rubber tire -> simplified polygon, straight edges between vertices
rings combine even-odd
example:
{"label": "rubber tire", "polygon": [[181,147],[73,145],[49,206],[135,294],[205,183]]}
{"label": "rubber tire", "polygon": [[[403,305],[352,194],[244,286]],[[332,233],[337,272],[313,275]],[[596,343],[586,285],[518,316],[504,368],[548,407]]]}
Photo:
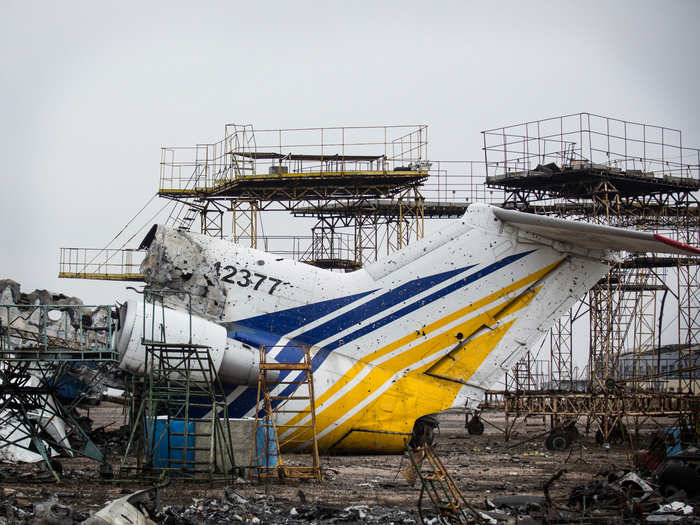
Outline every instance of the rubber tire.
{"label": "rubber tire", "polygon": [[557,430],[550,433],[545,441],[545,445],[548,450],[553,451],[562,451],[566,450],[570,447],[571,443],[570,437],[567,433],[563,432]]}
{"label": "rubber tire", "polygon": [[409,446],[412,448],[416,448],[426,444],[432,446],[434,439],[435,430],[439,425],[439,424],[436,418],[432,416],[423,416],[415,421]]}

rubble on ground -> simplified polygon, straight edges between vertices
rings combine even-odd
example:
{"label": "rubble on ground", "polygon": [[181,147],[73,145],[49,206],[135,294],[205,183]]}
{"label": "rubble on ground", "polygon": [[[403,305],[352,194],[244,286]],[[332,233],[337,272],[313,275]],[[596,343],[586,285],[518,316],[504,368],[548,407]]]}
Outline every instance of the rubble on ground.
{"label": "rubble on ground", "polygon": [[[267,524],[285,524],[384,523],[407,524],[420,523],[415,508],[409,507],[354,503],[344,506],[330,505],[306,496],[303,490],[312,491],[308,486],[291,497],[275,495],[273,489],[261,494],[259,485],[253,494],[244,493],[241,487],[226,486],[218,491],[218,497],[192,497],[180,503],[160,504],[156,488],[129,493],[95,510],[61,503],[57,493],[49,493],[43,489],[36,494],[41,500],[33,503],[29,494],[18,489],[4,488],[0,494],[0,524],[27,523],[33,525],[189,525],[220,525],[234,523]],[[688,502],[673,498],[666,500],[656,491],[646,492],[647,482],[617,470],[573,490],[566,504],[549,501],[541,495],[513,495],[485,500],[477,506],[482,523],[590,523],[594,522],[617,523],[700,523],[696,509],[700,508],[700,501]],[[452,522],[428,513],[424,515],[424,523],[437,525]]]}
{"label": "rubble on ground", "polygon": [[[79,468],[74,466],[80,458],[61,458],[64,478],[60,485],[51,482],[42,465],[0,465],[0,482],[6,487],[0,495],[0,523],[68,525],[85,522],[89,525],[104,525],[107,507],[129,509],[131,522],[121,522],[114,525],[210,525],[228,523],[291,524],[304,523],[420,523],[417,511],[420,483],[410,487],[400,473],[407,466],[407,459],[399,456],[323,457],[325,482],[264,483],[241,479],[205,485],[174,480],[168,487],[144,493],[131,483],[115,481],[111,483],[101,482],[94,463],[83,462]],[[659,482],[662,463],[652,472],[645,473],[629,464],[629,450],[621,445],[605,450],[584,437],[578,453],[544,451],[544,443],[530,442],[511,446],[496,435],[468,436],[446,415],[438,437],[437,452],[472,506],[478,510],[480,522],[492,524],[537,523],[700,523],[700,497],[676,488],[671,494],[672,482],[665,485],[666,493]],[[428,507],[424,506],[425,523],[439,525],[447,522]],[[688,447],[680,459],[687,467],[697,455]],[[105,434],[118,430],[114,425]],[[94,414],[98,425],[103,422]]]}

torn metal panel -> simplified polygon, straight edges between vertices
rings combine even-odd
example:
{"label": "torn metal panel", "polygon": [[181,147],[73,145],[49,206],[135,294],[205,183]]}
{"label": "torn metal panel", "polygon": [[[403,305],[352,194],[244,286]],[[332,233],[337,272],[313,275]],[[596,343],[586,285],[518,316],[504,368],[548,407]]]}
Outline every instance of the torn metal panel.
{"label": "torn metal panel", "polygon": [[222,316],[226,302],[226,290],[223,286],[217,273],[217,260],[212,260],[201,244],[192,239],[191,234],[170,229],[154,226],[146,239],[150,238],[148,244],[143,247],[149,249],[139,271],[145,275],[146,281],[151,287],[177,291],[177,295],[168,295],[166,299],[170,306],[186,309],[190,308],[190,300],[192,312],[205,317],[218,319]]}
{"label": "torn metal panel", "polygon": [[155,525],[155,523],[151,518],[151,514],[154,514],[157,508],[157,496],[156,489],[147,489],[118,499],[111,502],[81,523],[83,525]]}

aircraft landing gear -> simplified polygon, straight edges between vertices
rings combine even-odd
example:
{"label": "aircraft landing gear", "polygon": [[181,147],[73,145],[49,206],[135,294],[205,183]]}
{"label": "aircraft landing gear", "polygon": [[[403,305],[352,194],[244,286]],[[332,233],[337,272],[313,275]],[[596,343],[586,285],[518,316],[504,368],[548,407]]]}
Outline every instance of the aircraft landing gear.
{"label": "aircraft landing gear", "polygon": [[555,451],[562,451],[566,450],[570,447],[571,443],[570,437],[567,433],[560,429],[554,429],[548,436],[545,442],[545,445],[548,450]]}
{"label": "aircraft landing gear", "polygon": [[574,422],[564,427],[558,427],[553,429],[547,437],[545,443],[546,448],[551,451],[563,451],[568,449],[575,440],[580,436]]}

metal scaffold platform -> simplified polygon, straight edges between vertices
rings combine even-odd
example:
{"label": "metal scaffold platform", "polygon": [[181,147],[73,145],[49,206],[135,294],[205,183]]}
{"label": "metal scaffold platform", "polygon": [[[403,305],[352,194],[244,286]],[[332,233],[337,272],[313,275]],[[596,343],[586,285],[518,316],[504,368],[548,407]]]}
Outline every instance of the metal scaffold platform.
{"label": "metal scaffold platform", "polygon": [[[224,139],[217,142],[189,147],[163,147],[158,195],[169,209],[162,223],[181,230],[219,237],[328,269],[353,271],[424,236],[426,220],[460,218],[471,202],[501,203],[504,192],[484,187],[485,163],[477,161],[427,161],[427,129],[425,125],[254,130],[251,125],[226,125]],[[144,281],[138,268],[146,253],[140,249],[123,247],[116,249],[61,248],[59,276],[65,278]],[[263,235],[262,219],[274,211],[287,213],[308,225],[310,235]],[[124,234],[128,245],[150,222],[135,233]]]}
{"label": "metal scaffold platform", "polygon": [[[181,206],[171,217],[171,224],[183,231],[190,231],[198,221],[202,233],[222,237],[229,234],[233,241],[258,247],[259,213],[266,210],[279,210],[315,219],[317,224],[312,228],[311,249],[300,259],[318,266],[351,270],[378,256],[378,230],[384,228],[388,252],[423,236],[424,199],[419,190],[428,177],[427,146],[427,125],[403,126],[316,128],[274,130],[255,130],[250,126],[226,125],[224,138],[219,142],[187,148],[163,148],[158,196],[178,202]],[[340,249],[334,241],[342,228],[351,229],[353,253]],[[230,231],[224,220],[226,213],[231,215]],[[371,214],[357,212],[370,208]]]}
{"label": "metal scaffold platform", "polygon": [[[524,423],[526,418],[539,416],[553,419],[554,434],[573,425],[582,418],[587,419],[586,424],[592,425],[597,440],[601,443],[611,441],[624,441],[628,427],[638,429],[640,425],[648,420],[658,420],[662,418],[682,419],[694,426],[698,421],[698,414],[700,410],[700,396],[687,393],[657,392],[610,392],[592,393],[523,391],[504,393],[505,435],[507,440],[511,438],[518,424]],[[561,448],[568,448],[568,444]]]}
{"label": "metal scaffold platform", "polygon": [[59,278],[70,278],[94,280],[106,280],[142,282],[145,276],[139,272],[139,268],[145,254],[143,250],[127,249],[97,249],[75,248],[61,248],[59,264]]}

